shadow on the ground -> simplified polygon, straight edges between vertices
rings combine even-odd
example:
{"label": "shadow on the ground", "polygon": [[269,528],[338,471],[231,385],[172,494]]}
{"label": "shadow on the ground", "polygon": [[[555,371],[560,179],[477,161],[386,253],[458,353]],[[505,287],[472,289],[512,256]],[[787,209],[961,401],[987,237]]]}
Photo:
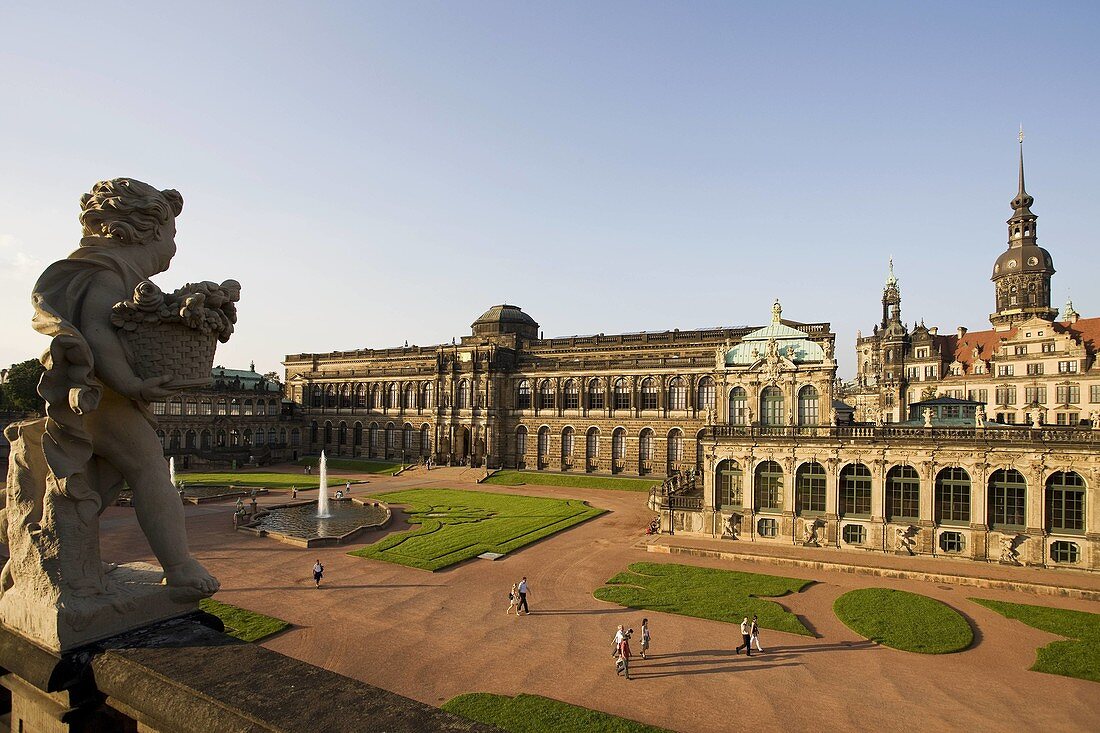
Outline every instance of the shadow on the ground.
{"label": "shadow on the ground", "polygon": [[[446,584],[361,584],[355,585],[335,584],[323,580],[319,590],[346,590],[369,589],[414,588],[431,587],[442,587]],[[287,590],[316,589],[312,579],[303,579],[298,585],[284,586],[270,586],[247,588],[230,587],[222,589],[237,592],[275,590]]]}
{"label": "shadow on the ground", "polygon": [[531,615],[547,616],[560,615],[600,615],[612,613],[623,613],[623,608],[609,608],[607,609],[572,609],[550,610],[535,610]]}

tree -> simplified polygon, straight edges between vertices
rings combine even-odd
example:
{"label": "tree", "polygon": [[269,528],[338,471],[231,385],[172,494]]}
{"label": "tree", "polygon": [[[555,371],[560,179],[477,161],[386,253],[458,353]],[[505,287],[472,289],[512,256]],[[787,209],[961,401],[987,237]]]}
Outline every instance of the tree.
{"label": "tree", "polygon": [[46,404],[37,391],[38,383],[45,369],[37,359],[31,359],[20,363],[13,364],[8,371],[7,378],[2,387],[4,401],[9,408],[24,411],[30,411],[43,412]]}
{"label": "tree", "polygon": [[274,371],[271,371],[263,374],[264,379],[271,382],[276,383],[281,383],[281,379],[279,373]]}

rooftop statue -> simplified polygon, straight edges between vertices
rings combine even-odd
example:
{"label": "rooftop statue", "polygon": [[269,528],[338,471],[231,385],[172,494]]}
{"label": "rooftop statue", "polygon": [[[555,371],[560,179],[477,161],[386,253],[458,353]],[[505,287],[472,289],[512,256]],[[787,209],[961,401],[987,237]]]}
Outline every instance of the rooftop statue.
{"label": "rooftop statue", "polygon": [[[219,589],[219,583],[189,552],[180,497],[171,480],[149,404],[186,387],[210,383],[216,341],[226,342],[233,330],[240,287],[236,281],[192,283],[167,294],[148,279],[167,270],[175,251],[176,220],[184,200],[176,190],[158,190],[140,181],[123,178],[98,183],[80,199],[83,234],[78,250],[46,268],[33,289],[34,328],[52,339],[41,361],[46,369],[38,388],[46,403],[46,417],[14,423],[5,431],[12,448],[0,534],[11,555],[0,576],[0,622],[50,648],[64,649],[185,611]],[[130,565],[106,573],[100,557],[98,516],[115,499],[124,482],[133,492],[137,519],[161,567]]]}

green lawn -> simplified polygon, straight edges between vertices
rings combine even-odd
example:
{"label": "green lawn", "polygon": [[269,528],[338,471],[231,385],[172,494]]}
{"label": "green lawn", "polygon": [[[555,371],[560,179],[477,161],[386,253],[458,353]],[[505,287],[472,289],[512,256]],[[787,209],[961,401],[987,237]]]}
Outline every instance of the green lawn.
{"label": "green lawn", "polygon": [[579,474],[561,474],[532,471],[502,470],[488,479],[483,483],[512,486],[528,484],[618,490],[627,491],[648,492],[652,487],[660,485],[660,481]]}
{"label": "green lawn", "polygon": [[697,567],[677,564],[643,563],[630,564],[627,572],[617,574],[594,592],[596,598],[632,608],[660,611],[738,624],[745,618],[757,614],[760,627],[797,634],[812,635],[797,618],[777,604],[761,597],[778,597],[801,591],[814,581],[776,576]]}
{"label": "green lawn", "polygon": [[624,718],[535,695],[519,694],[514,697],[485,693],[472,693],[455,697],[441,706],[444,710],[475,721],[493,725],[511,733],[544,733],[548,731],[561,731],[591,733],[673,733],[666,729],[655,727]]}
{"label": "green lawn", "polygon": [[973,642],[973,632],[965,618],[955,610],[937,600],[919,594],[884,588],[865,588],[851,591],[840,596],[834,603],[834,612],[841,621],[858,634],[886,646],[905,651],[928,654],[939,654],[963,651]]}
{"label": "green lawn", "polygon": [[257,641],[287,628],[290,624],[283,620],[250,611],[230,604],[226,604],[212,599],[202,599],[199,604],[200,609],[221,619],[226,628],[226,633],[241,640],[250,642]]}
{"label": "green lawn", "polygon": [[1011,619],[1015,619],[1035,628],[1065,637],[1067,640],[1053,642],[1038,650],[1036,661],[1030,670],[1100,682],[1100,614],[1042,606],[1019,604],[975,598],[969,599]]}
{"label": "green lawn", "polygon": [[[223,486],[281,488],[288,489],[295,487],[302,489],[316,489],[319,485],[319,479],[316,474],[310,475],[287,473],[255,472],[212,472],[208,473],[177,473],[177,481],[182,481],[188,486]],[[343,486],[348,479],[344,477],[328,476],[328,487]]]}
{"label": "green lawn", "polygon": [[448,489],[415,489],[379,494],[374,497],[388,503],[408,505],[409,522],[420,525],[409,531],[391,535],[374,544],[350,553],[357,556],[373,558],[433,571],[474,557],[485,552],[506,553],[603,513],[579,500],[563,500]]}
{"label": "green lawn", "polygon": [[[327,467],[364,473],[391,474],[402,467],[402,463],[375,460],[357,459],[327,458]],[[318,467],[319,457],[307,457],[299,460],[297,465]]]}

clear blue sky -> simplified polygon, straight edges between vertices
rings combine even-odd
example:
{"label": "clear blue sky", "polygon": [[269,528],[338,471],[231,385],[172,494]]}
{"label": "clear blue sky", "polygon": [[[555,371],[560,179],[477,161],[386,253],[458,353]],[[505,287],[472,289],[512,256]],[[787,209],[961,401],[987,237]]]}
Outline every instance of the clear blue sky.
{"label": "clear blue sky", "polygon": [[219,352],[220,364],[275,369],[286,353],[451,341],[492,303],[519,303],[551,335],[765,323],[776,296],[791,319],[833,322],[844,376],[853,373],[853,338],[876,323],[887,258],[893,254],[903,291],[903,317],[942,327],[986,328],[993,303],[990,267],[1005,246],[1008,203],[1016,191],[1017,127],[1025,124],[1028,189],[1036,198],[1040,240],[1055,258],[1054,299],[1060,307],[1069,293],[1084,317],[1100,315],[1095,272],[1100,192],[1100,3],[566,3],[402,3],[198,3],[6,3],[0,10],[0,365],[39,355],[47,341],[30,329],[29,291],[42,267],[77,247],[79,197],[96,180],[124,175],[180,190],[187,202],[178,223],[179,255],[161,285],[234,277],[244,284],[238,332]]}

